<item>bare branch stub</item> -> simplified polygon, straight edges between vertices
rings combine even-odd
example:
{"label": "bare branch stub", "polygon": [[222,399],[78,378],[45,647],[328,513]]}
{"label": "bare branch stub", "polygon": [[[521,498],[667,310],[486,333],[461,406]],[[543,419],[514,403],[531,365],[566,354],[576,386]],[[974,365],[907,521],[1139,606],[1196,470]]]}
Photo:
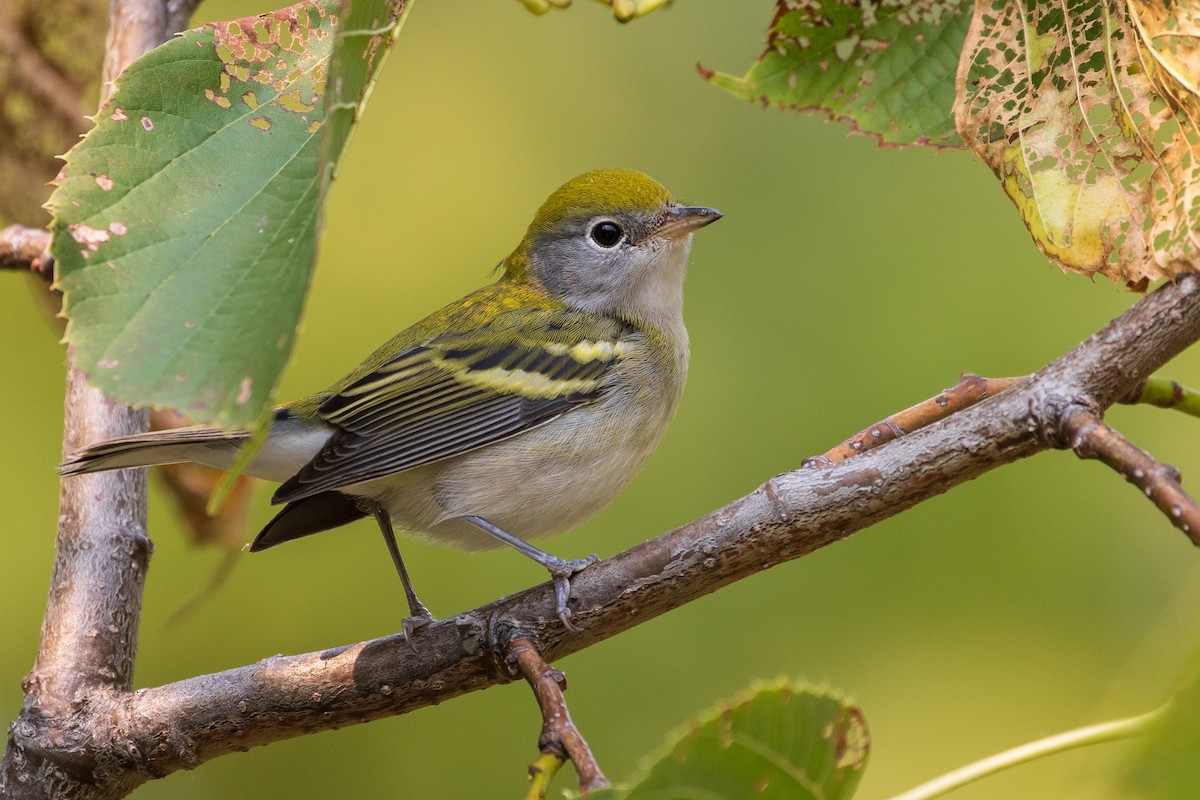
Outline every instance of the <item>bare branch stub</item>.
{"label": "bare branch stub", "polygon": [[53,260],[48,251],[50,236],[48,230],[15,225],[0,230],[0,270],[27,270],[49,282],[53,277]]}
{"label": "bare branch stub", "polygon": [[990,379],[970,373],[964,373],[956,384],[933,397],[890,416],[861,431],[823,454],[805,459],[801,466],[808,468],[828,466],[884,444],[933,423],[998,393],[1024,379],[1020,377]]}
{"label": "bare branch stub", "polygon": [[1063,432],[1069,445],[1080,458],[1095,458],[1118,472],[1137,487],[1195,544],[1200,546],[1200,505],[1180,486],[1180,474],[1174,467],[1161,463],[1136,446],[1106,423],[1098,413],[1088,408],[1076,407],[1064,413]]}
{"label": "bare branch stub", "polygon": [[512,668],[528,682],[533,690],[543,717],[543,725],[539,740],[539,750],[544,754],[560,759],[569,758],[575,766],[581,790],[585,793],[611,785],[601,771],[587,743],[571,719],[563,694],[566,684],[565,674],[548,665],[532,641],[527,638],[513,638],[507,645],[507,659]]}

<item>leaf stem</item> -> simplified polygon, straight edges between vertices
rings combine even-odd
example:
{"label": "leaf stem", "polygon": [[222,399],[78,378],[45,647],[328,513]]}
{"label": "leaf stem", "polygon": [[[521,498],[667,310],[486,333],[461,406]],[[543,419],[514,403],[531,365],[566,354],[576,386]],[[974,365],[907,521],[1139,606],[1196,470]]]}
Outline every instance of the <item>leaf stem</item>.
{"label": "leaf stem", "polygon": [[1151,376],[1132,390],[1128,398],[1120,402],[1131,404],[1148,404],[1176,410],[1200,418],[1200,393],[1173,380],[1160,376]]}
{"label": "leaf stem", "polygon": [[931,800],[985,777],[1040,758],[1081,747],[1133,738],[1148,732],[1149,728],[1162,719],[1170,707],[1170,702],[1150,712],[1132,717],[1100,723],[1063,732],[1021,745],[961,767],[898,795],[893,796],[890,800]]}
{"label": "leaf stem", "polygon": [[548,796],[550,787],[555,776],[566,762],[564,758],[560,758],[551,754],[543,754],[529,767],[530,781],[530,786],[524,800],[544,800]]}

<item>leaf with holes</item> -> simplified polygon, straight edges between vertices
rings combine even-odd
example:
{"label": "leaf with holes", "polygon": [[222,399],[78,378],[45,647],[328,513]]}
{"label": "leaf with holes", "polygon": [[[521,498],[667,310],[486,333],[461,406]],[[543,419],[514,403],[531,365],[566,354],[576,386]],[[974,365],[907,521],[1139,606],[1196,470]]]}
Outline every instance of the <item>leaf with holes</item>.
{"label": "leaf with holes", "polygon": [[701,715],[673,735],[662,752],[648,762],[629,786],[594,795],[619,800],[686,797],[755,798],[759,800],[847,800],[853,795],[865,767],[869,749],[869,735],[861,710],[835,691],[801,682],[782,679],[753,686],[750,691]]}
{"label": "leaf with holes", "polygon": [[[107,394],[128,403],[176,409],[198,421],[232,425],[252,423],[270,399],[291,348],[314,261],[320,208],[334,166],[383,58],[408,12],[405,0],[361,0],[352,12],[341,37],[336,0],[313,0],[261,16],[204,25],[170,41],[138,60],[119,78],[114,95],[96,116],[96,126],[68,155],[51,200],[53,244],[74,364]],[[330,59],[338,42],[341,57],[331,72]]]}
{"label": "leaf with holes", "polygon": [[968,0],[909,0],[882,4],[842,0],[778,0],[776,14],[769,29],[767,48],[743,78],[701,69],[706,79],[740,97],[799,110],[819,110],[851,123],[858,131],[876,135],[883,143],[961,146],[953,122],[954,77],[970,17]]}
{"label": "leaf with holes", "polygon": [[1050,4],[1029,0],[987,0],[978,4],[961,61],[957,82],[956,120],[961,137],[992,167],[1041,249],[1065,270],[1102,275],[1141,290],[1152,280],[1197,267],[1196,217],[1200,214],[1200,97],[1196,89],[1199,6],[1189,3],[1165,4],[1164,0],[1079,0]]}

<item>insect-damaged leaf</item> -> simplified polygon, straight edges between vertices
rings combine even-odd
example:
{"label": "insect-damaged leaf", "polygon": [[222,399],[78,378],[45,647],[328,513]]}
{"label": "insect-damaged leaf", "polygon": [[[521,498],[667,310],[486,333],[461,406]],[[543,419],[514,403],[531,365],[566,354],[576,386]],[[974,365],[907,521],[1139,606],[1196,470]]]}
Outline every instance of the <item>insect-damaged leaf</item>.
{"label": "insect-damaged leaf", "polygon": [[957,125],[962,138],[991,166],[1021,214],[1039,247],[1063,268],[1087,274],[1098,273],[1141,289],[1151,280],[1196,267],[1200,180],[1197,80],[1198,7],[1195,3],[1133,2],[1122,0],[1072,0],[1060,4],[1033,0],[979,0],[958,73]]}
{"label": "insect-damaged leaf", "polygon": [[[315,256],[320,205],[348,130],[406,13],[405,0],[361,0],[344,26],[346,56],[331,73],[330,60],[339,39],[339,4],[333,0],[303,3],[262,16],[204,25],[170,41],[138,60],[119,78],[115,94],[96,116],[96,126],[69,154],[51,200],[53,244],[74,364],[107,394],[125,402],[174,408],[198,421],[232,425],[252,423],[269,400],[291,348]],[[338,98],[326,89],[340,86]]]}
{"label": "insect-damaged leaf", "polygon": [[749,691],[698,716],[670,736],[666,746],[648,760],[628,786],[597,795],[615,800],[646,800],[666,798],[761,798],[765,800],[847,800],[853,795],[864,771],[870,747],[869,733],[861,710],[837,691],[799,681],[780,679],[756,684]]}
{"label": "insect-damaged leaf", "polygon": [[968,0],[902,0],[882,4],[852,0],[779,0],[764,52],[743,78],[701,70],[711,82],[741,97],[800,110],[820,110],[851,123],[860,132],[875,134],[883,143],[960,146],[952,115],[954,96],[953,78],[970,18]]}

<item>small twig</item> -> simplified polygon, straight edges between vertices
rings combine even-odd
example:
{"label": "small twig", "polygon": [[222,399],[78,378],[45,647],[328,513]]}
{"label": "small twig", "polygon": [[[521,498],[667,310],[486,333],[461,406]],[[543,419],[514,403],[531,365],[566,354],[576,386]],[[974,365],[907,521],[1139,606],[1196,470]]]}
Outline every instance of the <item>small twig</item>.
{"label": "small twig", "polygon": [[18,225],[12,225],[0,231],[0,269],[13,270],[28,270],[49,282],[53,276],[53,260],[49,253],[50,233],[44,229],[30,228]]}
{"label": "small twig", "polygon": [[529,768],[530,786],[526,796],[526,800],[544,800],[548,795],[550,786],[554,778],[565,763],[564,759],[552,754],[543,753]]}
{"label": "small twig", "polygon": [[959,768],[894,797],[889,800],[932,800],[980,779],[1025,763],[1080,747],[1132,738],[1146,733],[1151,726],[1161,721],[1169,706],[1165,706],[1154,711],[1134,717],[1096,724],[1057,734],[1013,748]]}
{"label": "small twig", "polygon": [[964,373],[956,384],[934,397],[896,413],[856,434],[823,454],[805,459],[801,466],[810,468],[828,466],[874,448],[933,423],[998,393],[1027,377],[997,378],[986,378],[970,373]]}
{"label": "small twig", "polygon": [[1173,380],[1158,376],[1152,376],[1133,386],[1127,395],[1118,401],[1123,404],[1148,404],[1163,408],[1174,409],[1190,415],[1200,417],[1200,393]]}
{"label": "small twig", "polygon": [[1180,487],[1180,473],[1173,467],[1157,461],[1108,425],[1098,413],[1088,408],[1077,407],[1064,413],[1062,428],[1065,440],[1080,458],[1095,458],[1117,471],[1143,491],[1148,498],[1179,528],[1196,544],[1200,547],[1200,508],[1194,499]]}
{"label": "small twig", "polygon": [[538,744],[542,753],[560,760],[569,758],[575,766],[581,791],[585,793],[611,785],[601,771],[588,745],[570,718],[563,692],[566,687],[566,678],[562,672],[549,666],[533,643],[528,638],[518,637],[510,640],[507,646],[506,661],[531,685],[542,713],[543,725]]}

